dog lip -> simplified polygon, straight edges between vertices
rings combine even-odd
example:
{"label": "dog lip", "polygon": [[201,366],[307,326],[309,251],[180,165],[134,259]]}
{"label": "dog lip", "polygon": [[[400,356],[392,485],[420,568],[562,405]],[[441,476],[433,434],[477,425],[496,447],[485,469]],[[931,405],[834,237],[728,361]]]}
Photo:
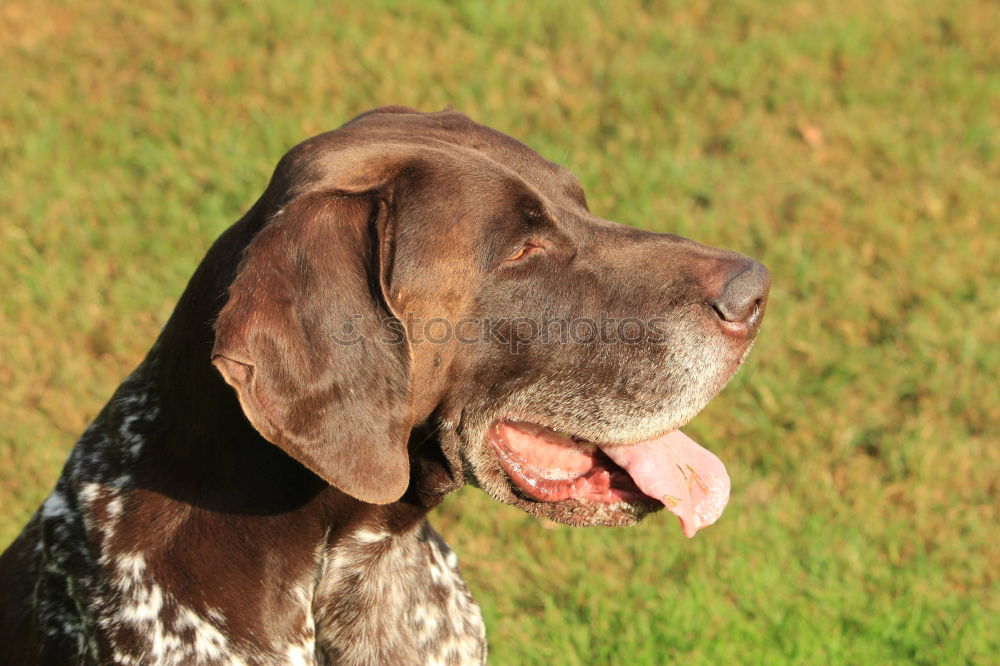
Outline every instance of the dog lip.
{"label": "dog lip", "polygon": [[731,336],[741,338],[748,338],[751,334],[752,326],[746,322],[737,322],[729,321],[719,318],[717,323],[723,332]]}
{"label": "dog lip", "polygon": [[[636,446],[645,441],[660,438],[673,431],[686,427],[698,414],[694,414],[684,420],[673,422],[673,425],[655,431],[651,434],[647,432],[639,434],[624,434],[611,439],[588,436],[569,429],[559,429],[547,424],[543,419],[520,416],[507,416],[494,420],[488,428],[488,432],[495,432],[496,428],[502,424],[509,423],[538,428],[566,438],[583,447],[600,449],[611,448],[626,448]],[[736,371],[732,369],[730,376]]]}
{"label": "dog lip", "polygon": [[530,499],[549,503],[575,499],[607,504],[626,502],[659,502],[680,519],[685,536],[692,537],[702,528],[715,523],[722,514],[730,495],[730,480],[724,464],[717,456],[675,428],[655,438],[637,442],[633,445],[592,445],[579,443],[571,436],[536,423],[503,419],[492,423],[487,435],[511,484]]}
{"label": "dog lip", "polygon": [[[491,424],[487,437],[512,485],[528,500],[546,503],[554,503],[572,499],[605,504],[656,504],[655,500],[645,495],[635,484],[627,472],[616,464],[596,445],[565,434],[559,434],[546,426],[518,419],[502,419]],[[528,435],[545,441],[546,460],[530,460],[508,443],[505,425],[523,433],[525,428],[534,430]]]}

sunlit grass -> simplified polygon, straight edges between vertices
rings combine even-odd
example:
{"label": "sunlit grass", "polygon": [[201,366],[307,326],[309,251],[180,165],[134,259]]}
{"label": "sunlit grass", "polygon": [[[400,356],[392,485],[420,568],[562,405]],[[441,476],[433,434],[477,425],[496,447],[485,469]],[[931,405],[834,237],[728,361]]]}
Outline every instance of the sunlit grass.
{"label": "sunlit grass", "polygon": [[750,364],[688,430],[727,461],[734,480],[733,501],[719,524],[688,542],[668,515],[631,530],[577,530],[543,523],[467,489],[449,499],[434,521],[457,550],[488,622],[495,664],[821,663],[990,663],[998,652],[998,503],[1000,399],[1000,207],[998,196],[1000,9],[992,2],[807,2],[405,3],[140,3],[12,0],[0,5],[0,283],[4,287],[0,317],[0,544],[10,541],[52,486],[71,443],[148,348],[209,243],[253,202],[283,150],[372,106],[396,102],[431,111],[449,104],[525,141],[578,173],[594,211],[611,219],[743,251],[767,263],[775,280],[767,320]]}

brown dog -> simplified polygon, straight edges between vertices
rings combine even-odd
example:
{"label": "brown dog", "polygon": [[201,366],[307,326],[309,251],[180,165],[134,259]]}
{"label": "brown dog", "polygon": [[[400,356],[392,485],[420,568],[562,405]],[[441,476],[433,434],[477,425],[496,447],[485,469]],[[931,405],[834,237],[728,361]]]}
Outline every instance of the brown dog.
{"label": "brown dog", "polygon": [[672,236],[639,231],[592,216],[576,178],[523,145],[456,112],[421,114],[399,107],[364,114],[338,130],[308,140],[285,155],[261,199],[215,243],[193,277],[158,341],[76,445],[54,491],[0,561],[0,662],[7,664],[454,664],[485,661],[485,639],[481,616],[459,575],[454,556],[424,520],[427,512],[466,481],[531,513],[575,525],[625,525],[664,505],[679,516],[688,536],[718,518],[729,494],[728,476],[719,460],[677,431],[721,389],[745,357],[755,337],[767,298],[768,273],[756,262]]}

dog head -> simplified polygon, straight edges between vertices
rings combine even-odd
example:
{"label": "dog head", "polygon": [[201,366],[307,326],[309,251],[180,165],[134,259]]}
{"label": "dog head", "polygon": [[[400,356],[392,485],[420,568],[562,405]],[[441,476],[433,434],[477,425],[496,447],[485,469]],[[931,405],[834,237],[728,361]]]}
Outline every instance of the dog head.
{"label": "dog head", "polygon": [[[395,502],[412,483],[411,464],[415,447],[438,446],[452,478],[476,484],[495,498],[533,513],[572,524],[627,524],[664,505],[681,517],[688,535],[717,518],[728,495],[728,478],[719,460],[678,432],[722,388],[748,354],[765,309],[770,279],[762,266],[735,253],[712,249],[676,236],[651,233],[609,222],[590,214],[580,183],[568,172],[517,141],[450,111],[428,115],[393,107],[364,114],[337,130],[302,143],[283,158],[266,193],[243,221],[248,243],[215,326],[214,364],[237,393],[246,418],[268,439],[342,491],[367,503]],[[431,434],[431,442],[411,440],[415,427]]]}

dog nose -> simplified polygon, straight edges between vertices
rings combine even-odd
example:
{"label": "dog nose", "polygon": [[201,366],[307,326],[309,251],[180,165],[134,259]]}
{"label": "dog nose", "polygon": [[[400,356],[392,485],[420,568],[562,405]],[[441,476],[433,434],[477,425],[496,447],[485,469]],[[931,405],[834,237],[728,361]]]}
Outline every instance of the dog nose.
{"label": "dog nose", "polygon": [[750,333],[754,332],[763,314],[767,299],[770,283],[769,273],[763,265],[753,260],[747,260],[747,264],[726,283],[717,299],[712,302],[712,306],[725,328],[742,333]]}

